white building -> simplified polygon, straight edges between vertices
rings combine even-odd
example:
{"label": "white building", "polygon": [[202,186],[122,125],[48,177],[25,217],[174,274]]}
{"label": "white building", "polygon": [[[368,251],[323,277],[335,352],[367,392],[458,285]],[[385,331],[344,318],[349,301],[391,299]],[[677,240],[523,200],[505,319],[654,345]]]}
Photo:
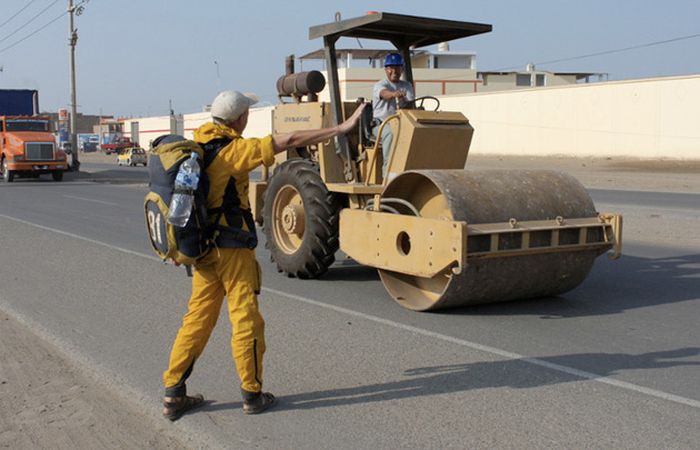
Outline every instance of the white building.
{"label": "white building", "polygon": [[[427,50],[415,50],[411,59],[416,95],[444,95],[477,92],[480,81],[477,77],[475,52],[450,52],[446,44],[441,44],[441,50],[434,52]],[[342,100],[354,100],[360,97],[367,98],[371,97],[373,85],[386,76],[383,69],[384,58],[387,54],[396,51],[391,49],[336,49],[339,64],[338,74]],[[311,65],[323,69],[323,64],[318,64],[326,59],[323,49],[300,56],[299,61],[301,70],[306,70]],[[329,101],[328,87],[319,94],[322,101]]]}
{"label": "white building", "polygon": [[[450,51],[447,43],[440,43],[436,51],[422,49],[413,51],[411,62],[415,87],[417,96],[435,95],[447,95],[519,89],[535,87],[556,86],[607,80],[607,74],[588,72],[583,73],[571,72],[553,72],[536,70],[532,64],[522,71],[477,71],[476,62],[476,53],[472,51]],[[370,98],[374,84],[379,80],[384,78],[383,63],[385,56],[396,50],[386,49],[336,49],[338,64],[338,74],[342,99],[352,101],[359,97]],[[321,49],[299,57],[299,63],[301,71],[309,69],[309,65],[324,69],[325,51]],[[328,101],[329,95],[327,87],[320,95],[321,100]]]}

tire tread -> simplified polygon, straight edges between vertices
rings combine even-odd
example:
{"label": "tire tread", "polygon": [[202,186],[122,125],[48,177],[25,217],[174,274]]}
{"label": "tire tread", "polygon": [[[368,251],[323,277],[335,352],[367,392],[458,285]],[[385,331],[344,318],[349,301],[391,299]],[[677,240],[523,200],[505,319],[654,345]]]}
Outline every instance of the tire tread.
{"label": "tire tread", "polygon": [[[333,193],[329,192],[320,176],[317,163],[304,159],[290,159],[276,168],[270,180],[263,204],[263,227],[266,238],[266,247],[270,252],[271,260],[276,263],[277,269],[291,277],[303,279],[316,278],[322,275],[335,260],[335,254],[339,248],[338,228],[340,205],[338,197]],[[274,196],[279,189],[288,184],[293,185],[299,192],[304,202],[305,214],[305,234],[300,247],[294,254],[289,255],[281,251],[275,243],[272,228],[272,207]]]}

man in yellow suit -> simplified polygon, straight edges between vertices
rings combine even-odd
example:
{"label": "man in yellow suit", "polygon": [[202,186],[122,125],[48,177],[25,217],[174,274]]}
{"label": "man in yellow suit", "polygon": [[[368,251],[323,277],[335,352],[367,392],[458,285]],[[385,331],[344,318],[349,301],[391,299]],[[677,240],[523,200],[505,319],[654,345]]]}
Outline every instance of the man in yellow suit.
{"label": "man in yellow suit", "polygon": [[261,165],[269,166],[274,163],[274,155],[289,148],[301,147],[320,142],[348,132],[356,126],[364,105],[359,106],[354,114],[338,126],[316,130],[305,130],[284,134],[269,135],[262,138],[243,138],[242,134],[248,123],[249,107],[258,101],[255,96],[234,91],[223,91],[215,98],[211,106],[212,122],[204,124],[195,131],[194,138],[204,149],[205,166],[210,185],[207,201],[207,209],[210,217],[218,217],[216,247],[196,265],[192,281],[192,292],[184,318],[171,350],[169,365],[163,376],[165,391],[163,416],[174,421],[185,412],[203,404],[204,400],[202,395],[190,396],[186,394],[186,381],[192,371],[195,361],[201,354],[216,323],[224,297],[227,297],[228,313],[232,326],[232,352],[240,380],[244,414],[257,414],[276,404],[276,399],[271,393],[262,391],[263,369],[263,355],[265,351],[264,322],[258,309],[257,295],[260,290],[260,267],[256,260],[254,251],[257,241],[253,219],[248,205],[249,173]]}

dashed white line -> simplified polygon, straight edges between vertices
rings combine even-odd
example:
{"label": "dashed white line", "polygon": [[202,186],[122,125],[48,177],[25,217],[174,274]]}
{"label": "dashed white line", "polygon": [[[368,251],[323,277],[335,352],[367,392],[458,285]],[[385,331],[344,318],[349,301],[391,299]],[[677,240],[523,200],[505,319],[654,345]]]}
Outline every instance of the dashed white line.
{"label": "dashed white line", "polygon": [[85,201],[103,204],[113,206],[119,206],[119,204],[117,203],[88,198],[76,196],[68,195],[62,195],[67,198],[70,198]]}

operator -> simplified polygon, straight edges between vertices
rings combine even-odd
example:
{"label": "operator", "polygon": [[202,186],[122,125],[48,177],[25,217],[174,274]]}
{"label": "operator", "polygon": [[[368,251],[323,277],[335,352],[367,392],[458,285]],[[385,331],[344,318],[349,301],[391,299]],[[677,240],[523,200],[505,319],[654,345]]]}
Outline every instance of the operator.
{"label": "operator", "polygon": [[249,173],[261,165],[270,166],[275,162],[275,155],[289,148],[302,147],[323,141],[348,132],[356,126],[364,106],[360,106],[346,121],[335,127],[270,135],[259,139],[241,137],[248,123],[249,107],[257,102],[257,97],[235,91],[224,91],[217,95],[211,106],[212,121],[201,126],[194,132],[194,140],[203,147],[205,155],[219,151],[207,169],[210,186],[207,202],[208,211],[222,211],[219,222],[221,231],[215,248],[196,265],[192,280],[192,292],[186,313],[171,350],[168,367],[163,376],[165,391],[163,415],[170,420],[177,420],[184,412],[203,405],[203,395],[187,396],[186,381],[192,372],[195,361],[201,354],[216,323],[225,296],[227,300],[229,318],[232,325],[232,353],[240,381],[244,414],[261,413],[277,402],[272,394],[262,391],[263,369],[263,355],[265,351],[264,322],[258,309],[257,296],[260,290],[261,271],[254,252],[257,241],[254,222],[248,205]]}
{"label": "operator", "polygon": [[[384,65],[387,78],[378,82],[374,85],[372,98],[373,114],[374,121],[376,124],[373,129],[374,136],[377,137],[380,124],[388,117],[396,113],[397,105],[402,108],[409,107],[415,99],[414,91],[412,84],[407,81],[400,79],[403,73],[404,63],[402,56],[398,53],[389,53],[385,59]],[[392,138],[392,131],[389,122],[382,131],[381,141],[383,158],[383,176],[386,177],[386,171],[391,152]]]}

